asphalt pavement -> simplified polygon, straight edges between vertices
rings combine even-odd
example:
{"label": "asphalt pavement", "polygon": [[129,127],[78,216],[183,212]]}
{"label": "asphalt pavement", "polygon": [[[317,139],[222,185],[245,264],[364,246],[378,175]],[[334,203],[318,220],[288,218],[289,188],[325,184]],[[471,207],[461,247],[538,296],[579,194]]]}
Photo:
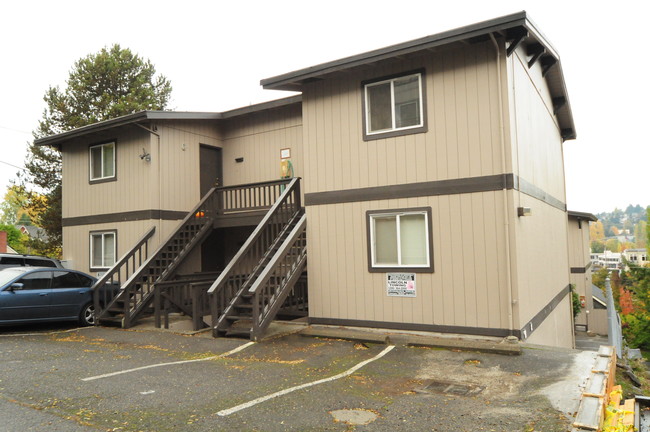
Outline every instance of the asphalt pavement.
{"label": "asphalt pavement", "polygon": [[524,347],[520,356],[350,341],[340,339],[307,337],[293,334],[253,344],[241,339],[213,339],[207,334],[187,335],[155,330],[124,330],[116,328],[75,328],[60,326],[43,326],[35,328],[0,328],[0,431],[157,431],[370,431],[419,430],[438,431],[568,431],[593,353],[540,347]]}

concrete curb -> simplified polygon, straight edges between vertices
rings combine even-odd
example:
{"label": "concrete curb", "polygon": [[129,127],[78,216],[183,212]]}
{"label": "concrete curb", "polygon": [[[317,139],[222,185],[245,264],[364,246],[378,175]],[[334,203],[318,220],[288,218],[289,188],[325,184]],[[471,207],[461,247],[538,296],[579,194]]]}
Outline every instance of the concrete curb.
{"label": "concrete curb", "polygon": [[468,339],[451,339],[434,337],[420,336],[402,336],[398,337],[390,337],[391,341],[399,342],[409,346],[418,347],[441,348],[445,349],[486,353],[514,356],[522,354],[522,349],[518,343],[511,343],[503,341],[498,343],[497,342],[483,341]]}
{"label": "concrete curb", "polygon": [[386,334],[365,332],[357,330],[342,328],[310,327],[309,327],[299,332],[300,335],[310,337],[319,337],[326,338],[347,340],[355,342],[389,344],[389,338]]}
{"label": "concrete curb", "polygon": [[372,343],[402,345],[416,347],[440,348],[445,349],[489,353],[504,355],[522,355],[522,347],[517,343],[487,341],[462,338],[450,338],[385,332],[379,333],[341,327],[317,327],[311,326],[299,332],[300,335],[308,337],[319,337],[345,340],[363,343]]}

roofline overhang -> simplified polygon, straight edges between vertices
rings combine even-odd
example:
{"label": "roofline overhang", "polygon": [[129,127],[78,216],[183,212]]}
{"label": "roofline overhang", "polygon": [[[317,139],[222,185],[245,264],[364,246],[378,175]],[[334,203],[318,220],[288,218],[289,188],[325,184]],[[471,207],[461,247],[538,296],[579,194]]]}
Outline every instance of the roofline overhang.
{"label": "roofline overhang", "polygon": [[599,221],[598,220],[598,218],[594,215],[590,213],[574,211],[568,210],[570,211],[567,211],[569,218],[571,218],[579,220],[587,220],[593,222]]}
{"label": "roofline overhang", "polygon": [[559,103],[554,109],[559,120],[562,140],[576,139],[575,128],[567,91],[561,67],[559,55],[555,49],[528,17],[525,11],[512,14],[401,43],[290,72],[261,80],[260,84],[266,89],[301,91],[304,84],[320,79],[325,75],[362,66],[376,62],[448,45],[455,42],[460,42],[491,35],[495,33],[509,37],[509,34],[521,34],[539,44],[543,47],[543,52],[537,58],[544,55],[549,65],[545,73],[555,83],[552,98]]}
{"label": "roofline overhang", "polygon": [[152,121],[191,120],[218,120],[227,119],[271,109],[278,108],[302,102],[302,95],[298,95],[261,103],[245,107],[223,112],[190,112],[168,111],[142,111],[103,121],[54,135],[34,140],[34,145],[41,146],[58,146],[69,140],[104,131],[134,124],[140,124]]}

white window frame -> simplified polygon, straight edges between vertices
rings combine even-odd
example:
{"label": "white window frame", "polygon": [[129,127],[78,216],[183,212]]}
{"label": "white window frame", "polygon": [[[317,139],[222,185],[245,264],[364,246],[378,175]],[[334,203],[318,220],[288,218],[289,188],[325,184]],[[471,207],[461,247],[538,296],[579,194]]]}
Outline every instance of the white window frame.
{"label": "white window frame", "polygon": [[[371,82],[364,84],[365,136],[370,137],[393,132],[406,131],[425,127],[425,118],[423,93],[423,72],[417,72],[393,77],[378,81]],[[397,118],[395,110],[395,101],[394,82],[412,76],[418,76],[418,86],[419,96],[418,105],[420,117],[420,122],[416,125],[401,127],[397,128],[396,124]],[[385,84],[390,82],[391,96],[391,102],[390,106],[391,112],[391,128],[377,131],[371,131],[371,126],[370,103],[368,89],[372,87]]]}
{"label": "white window frame", "polygon": [[[89,259],[90,257],[89,267],[94,270],[101,269],[108,269],[112,267],[116,261],[117,245],[117,230],[111,230],[109,231],[95,231],[90,233],[89,238]],[[105,238],[112,235],[113,239],[113,263],[107,263],[104,255],[105,247]],[[95,266],[94,264],[95,252],[93,248],[94,243],[92,239],[101,235],[101,250],[98,252],[101,254],[101,258],[102,266]]]}
{"label": "white window frame", "polygon": [[[390,210],[368,211],[367,217],[369,248],[368,254],[369,258],[369,271],[373,272],[394,270],[398,271],[407,270],[418,272],[433,272],[433,265],[431,227],[431,207],[425,208]],[[424,239],[426,250],[426,263],[417,265],[415,264],[402,264],[401,237],[401,229],[399,219],[403,216],[409,216],[411,215],[424,215],[425,233]],[[375,220],[379,218],[394,217],[396,218],[397,243],[397,252],[398,260],[397,264],[380,264],[376,263]]]}
{"label": "white window frame", "polygon": [[[116,177],[116,145],[115,141],[113,141],[95,145],[89,146],[89,178],[90,182],[115,179]],[[104,148],[109,146],[113,148],[112,167],[112,175],[105,175],[104,170]],[[100,166],[102,172],[97,175],[93,171],[93,149],[97,148],[101,148],[100,155]]]}

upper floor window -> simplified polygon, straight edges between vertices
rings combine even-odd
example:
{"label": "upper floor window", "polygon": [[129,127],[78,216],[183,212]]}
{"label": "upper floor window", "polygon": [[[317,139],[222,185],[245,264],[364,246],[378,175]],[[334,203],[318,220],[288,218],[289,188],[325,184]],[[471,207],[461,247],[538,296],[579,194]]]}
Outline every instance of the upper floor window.
{"label": "upper floor window", "polygon": [[90,180],[91,182],[103,180],[115,180],[115,141],[107,143],[96,145],[90,147]]}
{"label": "upper floor window", "polygon": [[426,132],[423,73],[419,72],[405,75],[364,83],[364,139],[374,139],[411,133]]}

